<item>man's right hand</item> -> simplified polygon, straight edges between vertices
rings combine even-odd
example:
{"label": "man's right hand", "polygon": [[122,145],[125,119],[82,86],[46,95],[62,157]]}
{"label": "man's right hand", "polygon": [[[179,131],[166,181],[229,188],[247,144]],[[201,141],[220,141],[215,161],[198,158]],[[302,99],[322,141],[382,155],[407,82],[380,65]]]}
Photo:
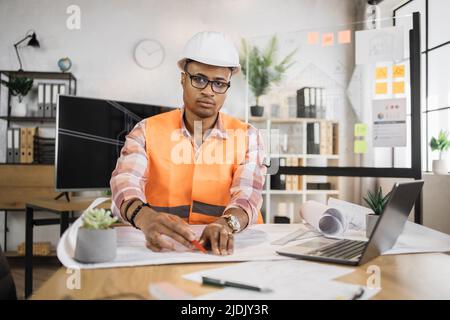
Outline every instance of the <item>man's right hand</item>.
{"label": "man's right hand", "polygon": [[139,227],[146,237],[146,245],[148,249],[158,252],[163,249],[174,250],[174,245],[161,235],[165,235],[171,238],[190,249],[194,248],[190,241],[195,240],[195,233],[190,229],[188,224],[179,217],[168,213],[158,212],[148,207],[143,207],[136,217],[135,222],[136,226]]}

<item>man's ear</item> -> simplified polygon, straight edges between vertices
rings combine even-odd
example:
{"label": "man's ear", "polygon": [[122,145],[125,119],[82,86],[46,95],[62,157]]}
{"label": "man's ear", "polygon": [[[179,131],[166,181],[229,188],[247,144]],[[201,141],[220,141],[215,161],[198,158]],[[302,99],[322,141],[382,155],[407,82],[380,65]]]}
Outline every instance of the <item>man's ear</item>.
{"label": "man's ear", "polygon": [[180,82],[183,87],[184,85],[185,79],[185,75],[182,71],[182,73],[180,73],[181,79],[180,78],[181,81]]}

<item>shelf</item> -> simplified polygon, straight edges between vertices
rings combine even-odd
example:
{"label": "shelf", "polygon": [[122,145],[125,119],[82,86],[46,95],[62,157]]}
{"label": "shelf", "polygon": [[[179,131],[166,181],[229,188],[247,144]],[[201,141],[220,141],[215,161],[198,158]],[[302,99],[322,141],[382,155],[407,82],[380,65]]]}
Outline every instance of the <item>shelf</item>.
{"label": "shelf", "polygon": [[[5,253],[4,251],[5,257],[10,258],[20,258],[24,259],[25,257],[24,255],[20,255],[16,252],[18,251],[6,251]],[[57,256],[57,254],[55,249],[50,250],[50,255],[33,255],[33,258],[56,258]]]}
{"label": "shelf", "polygon": [[62,73],[64,72],[53,72],[31,71],[14,71],[8,70],[10,71],[1,70],[0,73],[2,73],[8,76],[7,77],[21,75],[19,76],[27,77],[35,79],[39,79],[70,80],[75,80],[76,82],[76,79],[72,73],[68,72]]}
{"label": "shelf", "polygon": [[2,120],[14,122],[33,122],[50,123],[54,123],[56,120],[56,118],[52,118],[36,117],[31,117],[33,116],[28,117],[24,117],[6,116],[0,116],[1,121]]}
{"label": "shelf", "polygon": [[[327,120],[329,119],[313,118],[274,118],[254,117],[249,117],[249,121],[254,122],[264,122],[269,121],[272,123],[276,123],[280,124],[287,123],[307,123],[326,122],[337,123],[337,121]],[[240,119],[243,121],[246,119]]]}
{"label": "shelf", "polygon": [[325,158],[330,159],[339,159],[339,155],[333,155],[309,154],[271,154],[270,157],[273,158],[297,158],[316,159],[321,159]]}
{"label": "shelf", "polygon": [[[304,194],[309,195],[333,194],[339,194],[339,190],[305,190],[307,191],[299,190],[271,190],[268,192],[272,195],[300,195]],[[267,190],[263,190],[261,194],[267,194]]]}

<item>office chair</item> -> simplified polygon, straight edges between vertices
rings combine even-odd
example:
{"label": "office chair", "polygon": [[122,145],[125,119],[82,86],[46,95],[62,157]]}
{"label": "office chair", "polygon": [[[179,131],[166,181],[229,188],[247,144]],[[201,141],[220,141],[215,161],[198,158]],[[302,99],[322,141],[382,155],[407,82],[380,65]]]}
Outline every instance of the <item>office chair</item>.
{"label": "office chair", "polygon": [[9,265],[5,256],[3,253],[2,247],[0,245],[0,300],[16,300],[17,298],[15,285],[9,268]]}

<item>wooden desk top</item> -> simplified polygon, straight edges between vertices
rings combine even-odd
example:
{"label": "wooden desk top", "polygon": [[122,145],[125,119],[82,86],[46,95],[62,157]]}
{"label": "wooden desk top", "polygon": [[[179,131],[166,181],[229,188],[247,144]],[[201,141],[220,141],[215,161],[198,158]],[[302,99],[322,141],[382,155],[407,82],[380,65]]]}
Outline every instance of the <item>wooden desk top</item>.
{"label": "wooden desk top", "polygon": [[[70,202],[66,201],[65,197],[61,197],[61,198],[57,200],[51,199],[34,199],[26,203],[28,204],[26,205],[46,210],[51,210],[56,212],[73,211],[82,211],[86,209],[97,197],[70,197]],[[110,200],[100,205],[97,207],[104,208],[110,208],[111,204]]]}
{"label": "wooden desk top", "polygon": [[[69,290],[66,286],[66,282],[70,281],[71,274],[66,272],[66,268],[61,268],[33,294],[32,299],[107,299],[113,298],[130,299],[152,299],[148,291],[149,284],[159,282],[168,282],[196,296],[218,290],[214,288],[204,287],[200,284],[189,281],[182,278],[183,274],[234,264],[232,263],[204,263],[200,264],[184,264],[86,270],[81,270],[81,290]],[[379,257],[362,266],[357,267],[353,273],[336,279],[343,282],[366,285],[369,275],[366,270],[372,265],[380,266],[381,275],[381,290],[374,299],[450,299],[450,255],[438,253],[422,254],[392,255]]]}

